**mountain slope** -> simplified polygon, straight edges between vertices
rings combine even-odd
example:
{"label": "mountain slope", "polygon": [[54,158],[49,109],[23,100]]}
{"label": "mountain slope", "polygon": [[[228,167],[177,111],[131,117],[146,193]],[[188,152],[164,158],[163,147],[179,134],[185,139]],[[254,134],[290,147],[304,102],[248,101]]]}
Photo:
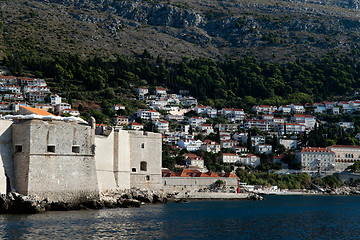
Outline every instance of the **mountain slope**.
{"label": "mountain slope", "polygon": [[283,1],[243,0],[223,1],[217,0],[156,1],[80,0],[13,0],[0,2],[2,35],[0,53],[2,58],[8,54],[29,52],[46,56],[61,52],[68,52],[86,56],[94,55],[107,56],[121,54],[130,56],[140,54],[146,49],[154,56],[177,60],[185,56],[195,57],[222,58],[229,56],[253,55],[263,60],[293,60],[300,57],[317,57],[333,50],[346,53],[357,51],[360,29],[358,0],[342,1],[343,0],[317,1]]}

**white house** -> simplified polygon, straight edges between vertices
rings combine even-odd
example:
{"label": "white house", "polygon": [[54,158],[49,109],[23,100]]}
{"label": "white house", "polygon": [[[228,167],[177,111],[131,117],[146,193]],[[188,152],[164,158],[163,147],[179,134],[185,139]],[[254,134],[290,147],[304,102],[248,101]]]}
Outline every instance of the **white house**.
{"label": "white house", "polygon": [[160,114],[159,112],[155,110],[143,109],[138,109],[137,113],[137,117],[141,118],[145,120],[156,120],[160,118]]}
{"label": "white house", "polygon": [[165,88],[156,88],[155,91],[155,95],[157,95],[166,96],[167,92]]}
{"label": "white house", "polygon": [[294,113],[301,114],[305,112],[305,109],[303,105],[299,104],[291,104],[290,107],[291,107],[291,111]]}
{"label": "white house", "polygon": [[121,110],[125,110],[125,106],[124,106],[120,104],[116,104],[112,106],[111,109],[115,111]]}
{"label": "white house", "polygon": [[185,160],[187,166],[197,167],[201,169],[204,169],[204,159],[201,157],[195,154],[191,153],[186,153],[188,154],[184,154]]}
{"label": "white house", "polygon": [[64,114],[68,114],[74,116],[80,116],[80,112],[78,110],[74,109],[64,109],[59,112],[61,115]]}
{"label": "white house", "polygon": [[283,105],[279,107],[278,110],[278,111],[283,113],[286,114],[290,114],[291,112],[291,106],[289,105]]}
{"label": "white house", "polygon": [[315,128],[314,127],[316,123],[315,117],[311,115],[294,114],[294,116],[290,119],[295,122],[304,125],[307,129],[311,130]]}
{"label": "white house", "polygon": [[159,132],[164,133],[169,131],[169,123],[167,121],[161,120],[155,120],[152,122],[155,126],[155,127]]}
{"label": "white house", "polygon": [[220,145],[220,144],[214,141],[207,139],[206,138],[203,144],[202,143],[201,149],[206,152],[210,152],[217,153],[221,150]]}
{"label": "white house", "polygon": [[56,94],[55,95],[51,95],[50,97],[51,105],[57,105],[61,103],[62,99],[61,97]]}
{"label": "white house", "polygon": [[243,157],[240,158],[240,163],[242,163],[246,165],[249,165],[255,168],[256,167],[261,164],[260,159],[261,158],[257,156],[252,154],[248,154],[247,156]]}
{"label": "white house", "polygon": [[200,125],[200,131],[201,131],[207,134],[207,135],[211,133],[214,133],[214,130],[212,125],[210,124],[206,124],[204,123]]}
{"label": "white house", "polygon": [[130,129],[135,130],[142,130],[143,129],[143,125],[135,122],[134,122],[129,125]]}
{"label": "white house", "polygon": [[206,119],[205,119],[201,117],[192,117],[188,119],[188,124],[190,124],[190,126],[194,128],[198,127],[202,126],[200,125],[206,122]]}
{"label": "white house", "polygon": [[240,159],[240,156],[236,154],[232,153],[223,153],[222,155],[222,159],[223,163],[239,163]]}
{"label": "white house", "polygon": [[272,146],[268,144],[259,144],[255,146],[255,152],[258,153],[263,153],[270,154],[272,151]]}
{"label": "white house", "polygon": [[252,111],[256,113],[257,114],[261,113],[270,114],[274,114],[274,113],[277,109],[277,107],[276,106],[264,105],[260,105],[258,106],[254,106],[252,107]]}
{"label": "white house", "polygon": [[202,144],[202,142],[201,140],[189,139],[182,139],[176,144],[180,147],[184,148],[189,151],[196,151],[200,149]]}
{"label": "white house", "polygon": [[335,153],[326,148],[308,147],[307,147],[296,153],[296,157],[297,161],[301,164],[302,170],[309,171],[320,171],[335,170]]}

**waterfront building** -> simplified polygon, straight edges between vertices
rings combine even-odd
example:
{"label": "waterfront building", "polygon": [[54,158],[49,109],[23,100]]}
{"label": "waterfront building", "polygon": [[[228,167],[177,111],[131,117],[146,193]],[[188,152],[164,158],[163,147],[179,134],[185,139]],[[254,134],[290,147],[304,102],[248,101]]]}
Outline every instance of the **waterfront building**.
{"label": "waterfront building", "polygon": [[302,170],[307,171],[324,171],[335,170],[335,153],[332,151],[326,148],[314,147],[308,147],[304,148],[295,155],[297,160],[301,165]]}
{"label": "waterfront building", "polygon": [[355,162],[360,161],[360,146],[342,145],[333,145],[326,148],[335,153],[335,170],[338,171],[343,171],[348,167],[354,164]]}

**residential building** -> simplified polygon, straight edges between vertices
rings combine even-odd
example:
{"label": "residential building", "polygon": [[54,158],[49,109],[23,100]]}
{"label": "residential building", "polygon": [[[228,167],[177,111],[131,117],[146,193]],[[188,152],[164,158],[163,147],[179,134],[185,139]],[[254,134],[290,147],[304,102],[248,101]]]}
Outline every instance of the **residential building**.
{"label": "residential building", "polygon": [[206,152],[210,152],[217,153],[221,150],[220,144],[214,141],[207,139],[205,139],[203,145],[202,143],[201,149]]}
{"label": "residential building", "polygon": [[192,128],[196,128],[199,127],[200,129],[201,124],[205,123],[206,121],[207,120],[201,117],[192,117],[188,119],[188,123]]}
{"label": "residential building", "polygon": [[272,145],[266,144],[259,144],[255,146],[255,152],[258,153],[263,153],[270,154],[272,151]]}
{"label": "residential building", "polygon": [[74,109],[64,109],[59,112],[61,114],[59,115],[68,114],[74,116],[80,116],[80,112],[78,110]]}
{"label": "residential building", "polygon": [[121,110],[125,110],[125,106],[124,106],[120,104],[116,104],[112,106],[111,109],[115,111]]}
{"label": "residential building", "polygon": [[59,112],[65,109],[71,109],[71,105],[67,103],[61,103],[55,106],[55,111],[58,112]]}
{"label": "residential building", "polygon": [[249,151],[248,150],[246,147],[240,146],[235,146],[231,147],[231,150],[235,152],[237,154],[245,154]]}
{"label": "residential building", "polygon": [[129,123],[129,121],[127,117],[119,116],[117,116],[114,120],[114,124],[117,126],[124,125],[122,126],[127,126]]}
{"label": "residential building", "polygon": [[200,131],[206,133],[206,135],[211,134],[209,133],[214,133],[214,130],[211,124],[206,124],[204,123],[200,125]]}
{"label": "residential building", "polygon": [[135,122],[132,122],[129,126],[131,130],[142,130],[143,129],[143,125],[139,123]]}
{"label": "residential building", "polygon": [[149,93],[149,91],[147,87],[140,87],[136,89],[138,90],[137,91],[139,99],[144,99],[145,95]]}
{"label": "residential building", "polygon": [[303,114],[305,111],[305,109],[303,105],[299,104],[291,104],[290,107],[291,107],[291,111],[294,113],[299,114]]}
{"label": "residential building", "polygon": [[283,113],[284,114],[289,114],[291,113],[291,109],[292,109],[290,105],[283,105],[279,107],[278,110],[278,111]]}
{"label": "residential building", "polygon": [[293,150],[297,149],[298,144],[298,140],[294,139],[279,139],[279,144],[283,145],[286,149],[290,149]]}
{"label": "residential building", "polygon": [[247,129],[257,128],[262,131],[268,132],[270,129],[270,125],[268,120],[258,119],[247,119],[244,124],[244,127]]}
{"label": "residential building", "polygon": [[155,95],[166,96],[167,94],[167,92],[165,88],[156,88],[155,91]]}
{"label": "residential building", "polygon": [[169,130],[169,123],[167,121],[161,120],[155,120],[154,122],[153,120],[153,125],[154,123],[155,127],[159,132],[164,133],[168,132]]}
{"label": "residential building", "polygon": [[138,117],[145,120],[156,120],[160,118],[160,113],[158,111],[146,109],[138,109],[137,113],[137,117]]}
{"label": "residential building", "polygon": [[343,171],[348,167],[354,164],[355,162],[360,161],[360,146],[342,145],[333,145],[326,148],[335,153],[335,170],[338,171]]}
{"label": "residential building", "polygon": [[186,166],[190,166],[199,168],[200,169],[204,169],[204,159],[201,157],[195,154],[191,153],[186,153],[188,154],[184,154],[186,165]]}
{"label": "residential building", "polygon": [[176,144],[180,147],[184,148],[189,151],[196,151],[200,149],[202,145],[202,141],[201,140],[189,139],[182,139]]}
{"label": "residential building", "polygon": [[301,165],[302,170],[307,171],[324,171],[335,170],[335,153],[332,151],[326,148],[311,147],[307,147],[296,153],[296,156],[295,154],[297,160]]}
{"label": "residential building", "polygon": [[[306,126],[301,124],[295,123],[286,123],[282,125],[277,125],[276,130],[278,132],[282,135],[286,133],[287,134],[297,134],[306,132]],[[283,127],[286,126],[286,128]]]}
{"label": "residential building", "polygon": [[310,115],[294,114],[294,116],[290,119],[293,121],[300,124],[304,125],[307,128],[305,129],[313,130],[316,123],[316,120],[314,116]]}
{"label": "residential building", "polygon": [[222,155],[222,159],[223,163],[239,163],[240,159],[240,156],[236,154],[232,153],[223,153]]}
{"label": "residential building", "polygon": [[232,140],[224,140],[220,141],[220,144],[221,148],[231,148],[238,145],[238,141]]}
{"label": "residential building", "polygon": [[252,154],[248,154],[247,156],[243,157],[240,158],[239,162],[243,164],[251,166],[255,168],[259,165],[260,165],[261,161],[260,163],[260,157],[257,156]]}
{"label": "residential building", "polygon": [[344,129],[344,130],[351,129],[349,130],[353,130],[355,129],[354,124],[354,122],[339,122],[335,124],[340,128],[340,127]]}
{"label": "residential building", "polygon": [[261,113],[268,114],[274,114],[275,111],[277,111],[277,107],[276,106],[264,105],[261,105],[257,106],[253,106],[252,111],[253,112],[255,112],[257,114]]}
{"label": "residential building", "polygon": [[56,105],[61,104],[62,100],[62,99],[59,95],[55,94],[54,95],[50,95],[50,99],[51,105]]}

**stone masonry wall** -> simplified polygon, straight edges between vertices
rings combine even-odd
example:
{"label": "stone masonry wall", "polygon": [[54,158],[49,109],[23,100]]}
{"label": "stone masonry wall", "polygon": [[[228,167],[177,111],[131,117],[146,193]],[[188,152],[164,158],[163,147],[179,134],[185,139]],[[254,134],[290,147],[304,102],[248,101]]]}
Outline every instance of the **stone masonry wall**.
{"label": "stone masonry wall", "polygon": [[13,124],[12,129],[14,156],[15,180],[15,187],[18,192],[25,195],[31,194],[35,194],[41,197],[47,198],[52,201],[63,201],[72,202],[81,201],[98,198],[99,187],[98,186],[95,162],[95,158],[93,153],[94,135],[93,131],[89,126],[58,121],[24,120]]}

